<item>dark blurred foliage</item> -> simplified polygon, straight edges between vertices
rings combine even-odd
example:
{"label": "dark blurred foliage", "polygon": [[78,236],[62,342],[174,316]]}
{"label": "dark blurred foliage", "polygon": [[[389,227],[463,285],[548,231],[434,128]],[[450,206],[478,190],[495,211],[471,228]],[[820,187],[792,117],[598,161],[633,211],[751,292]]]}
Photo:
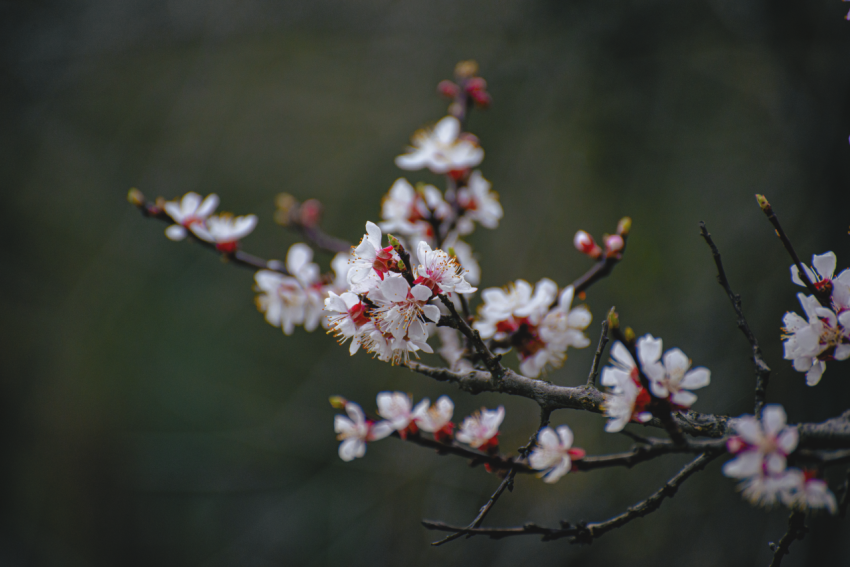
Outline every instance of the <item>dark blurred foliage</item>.
{"label": "dark blurred foliage", "polygon": [[[434,92],[459,59],[476,58],[495,102],[469,122],[488,154],[481,169],[501,195],[506,214],[499,229],[473,235],[487,286],[548,276],[565,285],[589,266],[570,241],[580,227],[598,236],[628,213],[635,222],[626,260],[587,296],[596,318],[589,335],[612,304],[639,334],[651,332],[713,370],[712,386],[700,392],[696,410],[737,415],[752,410],[753,369],[696,223],[705,219],[725,258],[728,272],[774,371],[768,401],[784,403],[792,422],[826,419],[849,407],[848,364],[832,363],[819,387],[810,389],[782,358],[779,325],[785,310],[798,309],[785,255],[752,195],[766,193],[804,258],[832,248],[848,266],[850,28],[839,0],[480,1],[476,2],[340,1],[39,0],[0,3],[0,157],[2,256],[2,455],[0,565],[43,566],[158,565],[764,565],[785,528],[787,512],[757,510],[742,501],[716,461],[655,513],[584,547],[526,539],[458,541],[434,550],[419,518],[468,522],[499,480],[458,460],[390,440],[371,445],[366,458],[347,464],[337,458],[328,395],[342,394],[372,409],[377,391],[396,388],[421,396],[453,395],[459,417],[483,404],[507,406],[502,445],[517,448],[536,427],[534,403],[495,395],[473,397],[362,355],[351,357],[321,332],[282,337],[252,307],[251,273],[224,265],[200,247],[166,241],[160,223],[144,220],[124,199],[129,187],[170,198],[192,191],[220,193],[225,211],[260,214],[260,228],[245,242],[248,250],[278,259],[297,238],[272,222],[274,196],[281,191],[324,201],[327,228],[352,241],[360,237],[366,219],[377,220],[381,196],[401,173],[392,164],[415,129],[442,116],[446,105]],[[677,470],[684,459],[671,456],[633,469],[574,474],[551,486],[523,477],[488,518],[489,525],[605,519],[646,496]],[[844,565],[850,555],[847,522],[822,516],[810,519],[811,532],[784,565]],[[561,411],[553,419],[573,426],[578,444],[597,454],[626,447],[627,438],[604,434],[600,416]],[[578,350],[550,379],[562,385],[583,382],[592,353]],[[437,179],[413,172],[411,181]],[[843,470],[829,476],[836,488]]]}

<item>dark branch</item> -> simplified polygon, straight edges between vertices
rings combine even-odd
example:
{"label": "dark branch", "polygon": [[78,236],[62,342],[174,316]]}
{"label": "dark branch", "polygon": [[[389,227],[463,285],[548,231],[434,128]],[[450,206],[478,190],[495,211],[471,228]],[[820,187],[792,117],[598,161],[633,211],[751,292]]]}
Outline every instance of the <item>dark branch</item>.
{"label": "dark branch", "polygon": [[737,325],[750,343],[752,351],[752,358],[755,368],[756,379],[755,394],[755,415],[760,416],[765,403],[768,384],[771,370],[764,361],[757,339],[749,327],[742,310],[740,295],[734,293],[729,283],[722,263],[720,254],[704,224],[701,220],[699,224],[701,235],[710,248],[718,271],[717,279],[719,284],[724,288],[737,316]]}
{"label": "dark branch", "polygon": [[805,517],[805,513],[801,511],[795,511],[790,516],[788,522],[789,528],[778,544],[769,543],[770,548],[775,552],[769,567],[779,567],[783,556],[790,554],[789,547],[797,539],[802,540],[808,530],[804,523]]}
{"label": "dark branch", "polygon": [[[285,275],[289,275],[282,263],[276,260],[268,261],[240,250],[233,252],[224,252],[217,249],[215,244],[196,237],[191,231],[187,230],[187,238],[219,255],[224,259],[237,265],[254,271],[259,270],[271,270]],[[151,218],[171,224],[175,224],[174,220],[157,204],[149,202],[140,191],[135,189],[130,192],[128,199],[145,217]]]}
{"label": "dark branch", "polygon": [[277,209],[274,220],[279,224],[300,233],[317,248],[332,253],[349,252],[352,245],[348,242],[325,233],[319,226],[322,209],[321,203],[315,199],[309,199],[301,204],[295,197],[286,193],[282,193],[276,198]]}
{"label": "dark branch", "polygon": [[425,527],[433,530],[461,532],[471,535],[486,535],[493,539],[497,539],[519,535],[541,535],[543,542],[572,536],[572,543],[588,543],[610,531],[624,525],[637,518],[645,516],[657,510],[666,498],[674,496],[680,486],[692,475],[702,469],[719,454],[703,453],[687,465],[656,492],[645,500],[636,504],[623,513],[603,522],[588,524],[581,523],[574,525],[563,521],[561,528],[549,528],[530,523],[520,527],[500,528],[464,528],[426,520],[422,522]]}
{"label": "dark branch", "polygon": [[587,382],[587,387],[595,387],[600,365],[601,358],[608,341],[609,341],[608,332],[608,321],[606,318],[602,323],[602,330],[600,338],[593,360]]}
{"label": "dark branch", "polygon": [[838,506],[838,510],[840,518],[844,518],[846,514],[847,508],[850,503],[850,468],[846,472],[845,480],[844,480],[842,488],[842,492]]}

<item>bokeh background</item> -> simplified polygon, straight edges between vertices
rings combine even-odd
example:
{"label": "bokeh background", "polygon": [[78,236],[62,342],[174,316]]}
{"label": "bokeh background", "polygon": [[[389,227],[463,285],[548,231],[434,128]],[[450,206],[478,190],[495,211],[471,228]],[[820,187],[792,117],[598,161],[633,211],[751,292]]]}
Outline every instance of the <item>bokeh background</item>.
{"label": "bokeh background", "polygon": [[[766,512],[744,504],[716,461],[655,513],[584,547],[526,539],[458,541],[436,549],[420,518],[468,523],[499,480],[460,461],[391,439],[370,446],[366,458],[345,464],[337,458],[328,395],[342,394],[372,410],[376,392],[389,388],[423,396],[453,395],[459,417],[483,405],[508,407],[501,441],[507,449],[523,444],[538,420],[534,403],[491,394],[473,397],[362,355],[351,357],[321,332],[284,337],[253,308],[252,273],[225,264],[195,245],[167,241],[162,224],[144,219],[124,200],[129,187],[169,198],[191,191],[219,193],[225,210],[260,215],[260,226],[244,245],[261,256],[281,258],[297,237],[272,222],[275,195],[282,191],[325,202],[325,227],[352,241],[378,216],[380,198],[401,173],[392,163],[414,130],[443,116],[446,104],[434,92],[459,59],[477,58],[495,101],[490,111],[474,113],[469,124],[487,152],[482,169],[501,196],[506,215],[497,231],[480,230],[472,237],[487,286],[548,276],[565,285],[589,266],[570,241],[578,228],[600,236],[626,214],[635,220],[626,260],[586,298],[595,317],[590,336],[611,304],[638,333],[652,332],[712,370],[712,386],[700,392],[696,410],[737,415],[752,410],[753,369],[696,223],[705,219],[773,370],[768,400],[785,404],[791,422],[826,419],[849,407],[848,366],[832,362],[820,386],[811,389],[782,357],[779,326],[783,312],[798,308],[785,254],[752,196],[767,194],[804,259],[831,248],[848,265],[850,28],[839,0],[449,1],[89,0],[37,1],[0,3],[0,257],[1,365],[0,564],[13,566],[532,565],[765,565],[786,524],[787,511]],[[486,520],[490,526],[605,519],[649,495],[685,461],[673,456],[634,468],[571,475],[554,486],[523,477]],[[848,523],[823,516],[810,519],[811,532],[784,565],[844,565],[850,555]],[[596,454],[626,448],[627,438],[602,433],[602,417],[561,410],[553,421],[572,425],[579,445]],[[592,353],[573,351],[565,367],[548,377],[558,385],[584,382]],[[837,489],[843,469],[828,477]],[[411,181],[437,179],[412,172]]]}

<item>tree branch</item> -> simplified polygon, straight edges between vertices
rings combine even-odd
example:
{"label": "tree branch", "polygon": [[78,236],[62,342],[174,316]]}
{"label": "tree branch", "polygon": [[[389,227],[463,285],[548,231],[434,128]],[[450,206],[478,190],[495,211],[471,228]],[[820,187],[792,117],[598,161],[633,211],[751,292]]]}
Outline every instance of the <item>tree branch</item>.
{"label": "tree branch", "polygon": [[740,295],[734,293],[729,283],[722,263],[720,254],[707,229],[704,222],[700,220],[699,225],[701,235],[711,250],[718,272],[717,279],[719,284],[724,288],[737,315],[737,325],[750,343],[752,351],[752,358],[755,368],[756,379],[755,394],[755,415],[760,416],[765,403],[768,384],[771,370],[764,361],[757,339],[749,327],[742,310]]}
{"label": "tree branch", "polygon": [[444,326],[449,326],[458,330],[469,340],[471,345],[484,363],[493,379],[494,382],[500,382],[509,370],[503,367],[500,362],[502,356],[494,356],[490,350],[481,338],[477,330],[473,329],[464,318],[459,315],[454,305],[444,293],[438,296],[450,313],[450,317],[442,317],[437,325]]}
{"label": "tree branch", "polygon": [[804,524],[805,516],[805,512],[799,511],[795,511],[790,516],[788,522],[789,528],[778,544],[769,543],[770,548],[774,551],[774,556],[769,567],[780,567],[783,556],[790,554],[789,549],[794,540],[802,540],[808,530]]}
{"label": "tree branch", "polygon": [[637,518],[645,516],[657,510],[666,498],[674,496],[680,486],[692,475],[702,469],[719,454],[703,453],[687,465],[663,486],[644,501],[639,502],[621,514],[603,522],[589,524],[581,523],[574,525],[563,521],[560,528],[549,528],[530,523],[520,527],[500,528],[465,528],[448,525],[442,522],[423,520],[422,524],[429,529],[444,531],[460,531],[469,535],[486,535],[493,539],[497,539],[519,535],[540,535],[543,542],[572,536],[572,543],[588,543],[610,531],[624,525]]}
{"label": "tree branch", "polygon": [[595,387],[600,367],[600,362],[606,345],[609,340],[608,333],[608,328],[609,326],[607,318],[602,322],[602,330],[600,338],[592,363],[586,386],[591,387]]}
{"label": "tree branch", "polygon": [[[204,247],[213,251],[224,259],[233,263],[238,266],[254,271],[261,270],[271,270],[286,275],[290,275],[286,270],[282,262],[275,260],[266,260],[243,251],[237,250],[231,253],[218,250],[215,244],[201,239],[194,235],[191,231],[187,230],[187,238]],[[162,221],[171,224],[176,224],[174,220],[157,204],[146,200],[145,196],[138,189],[132,189],[128,195],[128,200],[146,217]]]}

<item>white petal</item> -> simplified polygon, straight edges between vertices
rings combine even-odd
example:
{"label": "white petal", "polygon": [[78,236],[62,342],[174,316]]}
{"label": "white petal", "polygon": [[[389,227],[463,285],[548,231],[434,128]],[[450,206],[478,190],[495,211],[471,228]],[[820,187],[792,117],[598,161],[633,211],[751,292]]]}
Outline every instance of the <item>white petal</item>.
{"label": "white petal", "polygon": [[762,418],[764,432],[770,435],[776,435],[786,426],[786,413],[782,406],[778,404],[771,404],[764,407]]}
{"label": "white petal", "polygon": [[648,334],[637,340],[637,353],[642,367],[658,361],[660,359],[663,347],[662,346],[662,340],[655,338]]}
{"label": "white petal", "polygon": [[837,262],[835,254],[831,251],[820,255],[814,255],[813,258],[812,265],[821,277],[823,279],[830,279],[833,277]]}
{"label": "white petal", "polygon": [[434,128],[433,134],[442,144],[452,144],[457,139],[460,129],[460,123],[458,119],[452,116],[446,116],[438,122]]}
{"label": "white petal", "polygon": [[672,380],[679,383],[683,378],[685,373],[690,366],[690,361],[683,351],[677,348],[667,350],[663,357],[665,370]]}
{"label": "white petal", "polygon": [[736,478],[743,478],[752,476],[761,472],[762,468],[762,456],[760,452],[756,451],[747,451],[740,454],[733,460],[726,463],[723,467],[722,471],[725,476]]}
{"label": "white petal", "polygon": [[352,437],[343,440],[339,447],[338,452],[341,459],[346,462],[350,462],[356,458],[364,457],[366,450],[366,443],[361,439]]}
{"label": "white petal", "polygon": [[287,269],[292,275],[296,275],[306,264],[310,262],[313,256],[313,251],[307,244],[301,243],[296,243],[289,248],[286,259],[286,263]]}
{"label": "white petal", "polygon": [[627,348],[623,344],[618,341],[613,346],[611,350],[611,356],[624,367],[632,368],[636,366],[635,362]]}
{"label": "white petal", "polygon": [[166,228],[165,233],[167,237],[173,241],[181,241],[186,237],[187,233],[186,229],[182,226],[177,224],[173,224]]}
{"label": "white petal", "polygon": [[686,390],[682,390],[673,394],[671,401],[675,404],[684,407],[690,407],[697,400],[697,396],[691,392]]}
{"label": "white petal", "polygon": [[573,434],[570,428],[566,425],[562,425],[557,428],[557,432],[560,439],[560,444],[564,449],[568,449],[572,447],[573,441]]}
{"label": "white petal", "polygon": [[807,385],[814,386],[818,384],[825,370],[825,363],[822,361],[816,361],[807,373],[806,377]]}
{"label": "white petal", "polygon": [[551,484],[556,482],[571,469],[571,461],[570,457],[565,455],[561,459],[559,464],[544,475],[543,480],[547,483]]}
{"label": "white petal", "polygon": [[707,368],[701,367],[697,367],[686,374],[681,383],[681,387],[691,390],[698,389],[709,385],[710,381],[710,372]]}
{"label": "white petal", "polygon": [[797,446],[799,437],[799,430],[795,427],[786,427],[780,434],[777,439],[777,444],[786,455],[789,454],[795,450]]}
{"label": "white petal", "polygon": [[219,203],[219,199],[218,195],[213,193],[207,196],[197,209],[195,213],[195,216],[203,218],[207,217],[213,213],[217,207]]}
{"label": "white petal", "polygon": [[413,297],[418,301],[427,301],[432,295],[431,289],[424,285],[419,284],[414,286],[411,290]]}
{"label": "white petal", "polygon": [[834,358],[837,360],[846,360],[850,355],[850,344],[844,343],[836,346],[834,353]]}
{"label": "white petal", "polygon": [[409,285],[405,279],[401,277],[386,277],[380,286],[380,290],[387,299],[393,302],[400,302],[406,299],[410,289]]}
{"label": "white petal", "polygon": [[374,223],[368,220],[366,224],[367,239],[373,244],[374,248],[381,248],[382,232],[380,228]]}
{"label": "white petal", "polygon": [[422,307],[424,316],[435,323],[439,321],[441,315],[440,311],[438,307],[433,305],[425,305]]}

